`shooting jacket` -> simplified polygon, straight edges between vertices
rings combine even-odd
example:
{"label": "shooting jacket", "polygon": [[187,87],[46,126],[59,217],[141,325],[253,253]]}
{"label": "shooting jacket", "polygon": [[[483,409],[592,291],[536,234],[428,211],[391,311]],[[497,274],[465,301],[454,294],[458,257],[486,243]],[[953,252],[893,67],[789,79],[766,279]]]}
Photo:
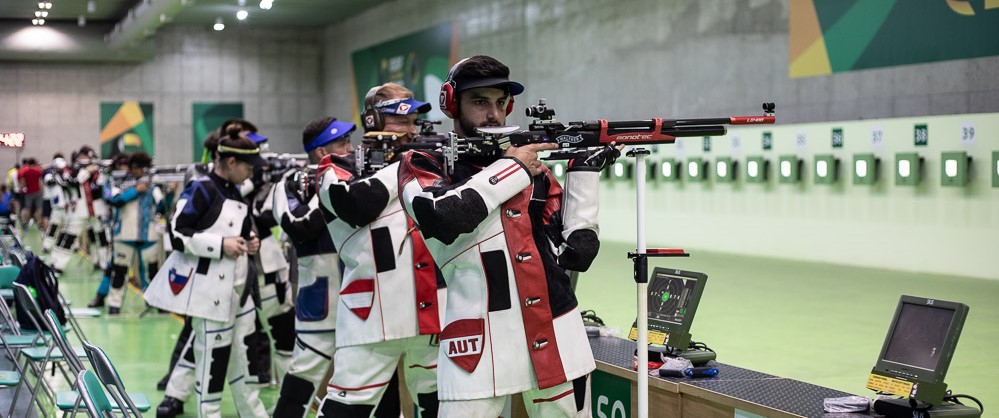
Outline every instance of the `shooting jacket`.
{"label": "shooting jacket", "polygon": [[586,271],[597,253],[597,200],[599,171],[575,171],[568,174],[565,190],[548,170],[534,178],[518,160],[504,158],[475,162],[459,159],[451,176],[444,172],[441,153],[414,151],[403,156],[399,175],[402,205],[415,220],[447,283],[447,304],[441,333],[438,366],[438,391],[441,400],[459,400],[501,396],[537,388],[549,388],[591,372],[595,365],[566,270]]}
{"label": "shooting jacket", "polygon": [[306,201],[292,178],[294,171],[289,170],[274,188],[272,205],[274,217],[293,245],[298,259],[299,277],[298,294],[296,300],[296,329],[300,331],[333,331],[336,327],[338,297],[341,280],[339,262],[317,195],[313,194]]}
{"label": "shooting jacket", "polygon": [[328,155],[320,163],[318,173],[320,202],[328,212],[329,230],[344,267],[337,318],[337,347],[344,347],[439,333],[443,299],[443,282],[431,256],[418,233],[411,228],[412,222],[403,210],[398,199],[398,163],[391,164],[370,176],[360,178],[351,171],[353,165],[346,159]]}
{"label": "shooting jacket", "polygon": [[224,322],[230,320],[238,307],[231,304],[233,290],[241,291],[247,272],[247,256],[242,255],[235,259],[225,256],[222,250],[222,242],[225,237],[241,236],[245,239],[250,240],[250,207],[243,200],[235,185],[213,173],[209,176],[190,182],[178,199],[178,208],[170,222],[169,235],[174,249],[145,292],[145,299],[152,306],[180,314]]}
{"label": "shooting jacket", "polygon": [[161,240],[160,232],[156,228],[157,219],[156,215],[163,212],[162,204],[164,199],[164,195],[159,187],[151,184],[146,192],[139,193],[135,187],[139,181],[149,181],[149,177],[140,180],[130,176],[117,186],[106,186],[106,199],[115,210],[113,221],[114,240],[152,242]]}

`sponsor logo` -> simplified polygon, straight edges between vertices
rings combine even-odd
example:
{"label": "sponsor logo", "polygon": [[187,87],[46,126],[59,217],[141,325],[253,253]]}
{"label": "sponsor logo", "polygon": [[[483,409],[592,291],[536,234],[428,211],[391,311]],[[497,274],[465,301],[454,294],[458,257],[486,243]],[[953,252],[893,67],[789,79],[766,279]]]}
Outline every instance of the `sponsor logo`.
{"label": "sponsor logo", "polygon": [[370,115],[368,115],[367,117],[366,115],[364,122],[366,127],[373,127],[374,125],[374,116]]}
{"label": "sponsor logo", "polygon": [[336,135],[338,131],[338,129],[334,128],[333,127],[330,131],[331,136],[332,135]]}
{"label": "sponsor logo", "polygon": [[495,176],[493,176],[488,179],[488,180],[490,184],[494,185],[498,183],[499,181],[499,179]]}
{"label": "sponsor logo", "polygon": [[568,135],[561,135],[557,137],[556,136],[555,141],[561,144],[574,144],[579,143],[583,141],[582,135],[574,135],[576,136]]}
{"label": "sponsor logo", "polygon": [[407,114],[410,109],[411,109],[411,105],[406,103],[400,103],[398,107],[397,112],[399,114]]}

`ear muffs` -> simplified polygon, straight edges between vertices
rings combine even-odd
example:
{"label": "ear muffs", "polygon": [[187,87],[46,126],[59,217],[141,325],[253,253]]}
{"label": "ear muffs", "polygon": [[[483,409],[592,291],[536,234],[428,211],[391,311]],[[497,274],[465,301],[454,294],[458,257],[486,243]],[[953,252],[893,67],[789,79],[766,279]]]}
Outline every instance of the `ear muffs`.
{"label": "ear muffs", "polygon": [[381,131],[384,127],[384,121],[380,111],[376,110],[374,100],[376,94],[381,87],[382,86],[375,86],[369,90],[365,97],[363,113],[361,115],[362,126],[366,132],[373,131]]}
{"label": "ear muffs", "polygon": [[[458,108],[457,87],[454,76],[458,69],[468,58],[464,58],[456,63],[449,71],[448,75],[441,87],[439,99],[439,107],[443,114],[452,119],[456,118],[459,112]],[[514,96],[510,94],[505,112],[508,117],[513,112],[514,106]]]}
{"label": "ear muffs", "polygon": [[456,118],[458,114],[458,109],[456,83],[454,79],[454,75],[458,69],[469,58],[464,58],[452,66],[441,88],[439,99],[439,107],[443,114],[452,119]]}

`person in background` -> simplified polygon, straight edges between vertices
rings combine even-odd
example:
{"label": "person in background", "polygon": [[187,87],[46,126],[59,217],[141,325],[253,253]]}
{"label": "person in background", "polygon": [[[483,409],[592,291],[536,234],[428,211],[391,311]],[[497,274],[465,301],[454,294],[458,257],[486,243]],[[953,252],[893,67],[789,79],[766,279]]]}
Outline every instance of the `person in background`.
{"label": "person in background", "polygon": [[15,163],[14,167],[7,171],[6,184],[9,190],[12,195],[11,208],[14,218],[17,218],[19,214],[21,193],[20,192],[20,184],[17,176],[18,172],[21,167],[21,164]]}
{"label": "person in background", "polygon": [[42,228],[42,169],[38,164],[36,159],[32,157],[25,159],[25,165],[19,169],[17,176],[23,195],[24,203],[21,212],[22,229],[27,230],[30,221],[33,219],[38,227]]}
{"label": "person in background", "polygon": [[0,217],[10,220],[10,214],[11,216],[10,205],[12,197],[10,192],[5,184],[0,185]]}

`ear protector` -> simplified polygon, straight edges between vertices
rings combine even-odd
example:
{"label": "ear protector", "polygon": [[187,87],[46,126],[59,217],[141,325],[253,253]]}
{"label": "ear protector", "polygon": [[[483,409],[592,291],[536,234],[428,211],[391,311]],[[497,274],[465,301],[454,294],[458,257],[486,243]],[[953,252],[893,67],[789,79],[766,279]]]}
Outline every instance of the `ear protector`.
{"label": "ear protector", "polygon": [[364,109],[361,115],[362,126],[366,132],[371,131],[381,131],[384,127],[384,121],[381,113],[375,107],[375,97],[378,91],[383,86],[379,85],[371,88],[365,96],[364,105]]}
{"label": "ear protector", "polygon": [[[456,118],[459,112],[457,83],[454,77],[461,65],[470,58],[464,58],[452,66],[448,74],[446,79],[442,85],[439,98],[439,107],[443,114],[452,119]],[[514,104],[514,96],[510,94],[505,112],[507,116],[512,113]]]}

